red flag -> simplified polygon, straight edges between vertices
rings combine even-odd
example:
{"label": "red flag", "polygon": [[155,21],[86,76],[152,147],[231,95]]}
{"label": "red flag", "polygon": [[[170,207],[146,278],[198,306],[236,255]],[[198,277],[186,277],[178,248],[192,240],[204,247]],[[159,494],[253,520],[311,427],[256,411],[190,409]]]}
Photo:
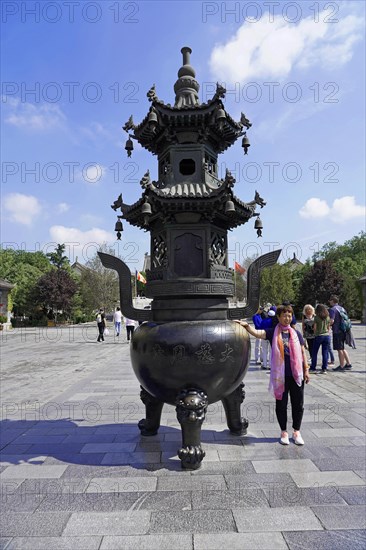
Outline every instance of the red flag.
{"label": "red flag", "polygon": [[147,282],[144,276],[139,272],[137,272],[137,280],[141,282],[142,284],[146,284]]}
{"label": "red flag", "polygon": [[244,275],[246,271],[246,269],[237,262],[235,260],[234,265],[234,270],[240,274],[240,275]]}

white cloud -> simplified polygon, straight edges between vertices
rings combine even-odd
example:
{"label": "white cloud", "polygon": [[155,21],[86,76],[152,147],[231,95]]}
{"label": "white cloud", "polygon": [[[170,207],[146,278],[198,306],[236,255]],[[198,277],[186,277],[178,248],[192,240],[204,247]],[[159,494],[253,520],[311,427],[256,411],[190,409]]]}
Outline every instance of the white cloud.
{"label": "white cloud", "polygon": [[354,196],[345,196],[334,200],[332,206],[328,206],[327,202],[318,198],[310,198],[299,211],[300,216],[306,219],[313,219],[328,218],[337,223],[345,222],[352,219],[366,216],[366,207],[361,205],[357,205]]}
{"label": "white cloud", "polygon": [[18,193],[10,193],[4,197],[3,205],[5,210],[7,210],[10,214],[10,220],[22,224],[30,226],[40,213],[42,209],[41,205],[36,197],[30,195],[26,195]]}
{"label": "white cloud", "polygon": [[5,102],[3,96],[3,107],[5,114],[5,122],[16,127],[34,131],[42,132],[62,126],[65,120],[65,116],[58,105],[50,104],[33,104],[25,102],[21,102],[19,99],[11,98],[6,98]]}
{"label": "white cloud", "polygon": [[77,228],[67,227],[60,225],[54,225],[56,226],[51,226],[49,231],[52,241],[60,243],[74,243],[81,247],[93,243],[101,244],[104,242],[108,242],[115,241],[116,238],[114,234],[99,228],[92,228],[91,230],[83,231]]}
{"label": "white cloud", "polygon": [[215,46],[212,52],[210,60],[210,67],[214,77],[230,81],[246,81],[256,78],[283,78],[289,75],[293,68],[306,68],[316,65],[330,69],[341,66],[350,60],[353,54],[353,44],[362,38],[363,18],[351,15],[339,19],[338,24],[330,24],[326,22],[329,13],[325,11],[319,14],[319,22],[315,23],[312,16],[303,19],[297,24],[286,22],[282,16],[275,16],[271,22],[268,13],[256,22],[251,24],[245,23],[240,27],[234,37],[225,44]]}
{"label": "white cloud", "polygon": [[356,204],[354,196],[346,196],[334,200],[332,208],[331,215],[333,221],[340,222],[344,222],[354,218],[363,217],[365,218],[366,214],[366,207],[361,205]]}
{"label": "white cloud", "polygon": [[59,203],[57,206],[58,213],[62,213],[66,212],[70,209],[70,205],[66,203],[62,202],[63,203]]}
{"label": "white cloud", "polygon": [[50,241],[47,245],[47,250],[54,249],[57,243],[62,243],[66,246],[65,251],[68,256],[71,263],[78,261],[82,263],[94,258],[102,243],[115,243],[116,239],[115,235],[102,229],[94,227],[86,232],[74,227],[68,227],[60,225],[54,225],[49,228]]}
{"label": "white cloud", "polygon": [[326,201],[322,200],[318,198],[310,198],[305,204],[299,211],[301,217],[306,218],[321,218],[325,217],[329,214],[330,210],[329,206],[327,205]]}

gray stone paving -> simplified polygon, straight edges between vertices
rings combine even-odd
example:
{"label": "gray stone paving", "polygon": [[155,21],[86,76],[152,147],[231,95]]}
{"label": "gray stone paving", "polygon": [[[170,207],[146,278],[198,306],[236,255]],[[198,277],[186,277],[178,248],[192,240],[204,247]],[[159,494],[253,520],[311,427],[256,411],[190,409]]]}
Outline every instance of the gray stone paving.
{"label": "gray stone paving", "polygon": [[268,374],[252,364],[245,379],[246,398],[242,412],[251,422],[247,436],[235,437],[228,432],[221,403],[210,404],[202,432],[202,439],[206,457],[200,470],[192,472],[182,471],[176,453],[182,437],[173,406],[164,406],[161,428],[157,436],[146,438],[140,436],[137,423],[144,415],[144,408],[139,399],[139,385],[130,366],[129,347],[124,338],[109,337],[104,344],[96,344],[96,328],[90,325],[58,329],[25,329],[1,334],[2,362],[2,404],[0,482],[2,512],[0,516],[0,549],[43,550],[170,549],[213,550],[229,547],[233,550],[277,549],[360,550],[366,548],[366,490],[365,327],[355,323],[353,330],[358,350],[351,350],[353,371],[313,377],[306,390],[303,426],[304,447],[282,446],[278,443],[279,430],[274,413],[274,402],[267,392]]}

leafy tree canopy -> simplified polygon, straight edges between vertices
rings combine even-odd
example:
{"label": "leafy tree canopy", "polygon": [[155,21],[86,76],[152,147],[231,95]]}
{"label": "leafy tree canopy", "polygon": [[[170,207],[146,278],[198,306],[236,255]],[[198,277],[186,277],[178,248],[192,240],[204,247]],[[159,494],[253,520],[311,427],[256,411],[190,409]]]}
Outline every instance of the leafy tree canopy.
{"label": "leafy tree canopy", "polygon": [[16,285],[11,293],[12,297],[14,310],[19,314],[22,313],[27,314],[33,309],[32,296],[32,292],[37,281],[40,277],[50,269],[50,262],[46,255],[40,251],[36,252],[28,252],[20,250],[4,249],[0,249],[0,277],[7,280],[11,283]]}
{"label": "leafy tree canopy", "polygon": [[308,303],[314,305],[318,303],[328,304],[329,298],[332,294],[340,294],[343,284],[343,279],[341,274],[329,260],[321,260],[316,262],[305,274],[300,285],[298,299],[302,307]]}
{"label": "leafy tree canopy", "polygon": [[357,235],[344,242],[346,243],[339,245],[335,242],[331,242],[326,244],[317,252],[313,256],[313,261],[315,262],[322,259],[329,260],[334,262],[346,256],[354,260],[365,259],[366,257],[366,232],[362,231]]}
{"label": "leafy tree canopy", "polygon": [[65,254],[64,256],[65,248],[65,244],[58,244],[54,252],[45,254],[49,259],[50,263],[56,267],[58,269],[65,269],[70,266],[70,263],[68,258]]}
{"label": "leafy tree canopy", "polygon": [[57,311],[61,311],[65,314],[70,315],[72,310],[73,298],[77,291],[77,285],[68,272],[63,269],[52,269],[38,280],[35,286],[34,293],[34,301],[43,307],[46,311],[50,309],[54,311],[57,316]]}
{"label": "leafy tree canopy", "polygon": [[293,301],[295,295],[292,282],[292,272],[288,265],[274,264],[276,265],[263,269],[261,276],[261,281],[260,300],[261,304],[267,303],[276,304],[281,304],[284,300]]}
{"label": "leafy tree canopy", "polygon": [[347,310],[350,315],[357,318],[361,318],[362,302],[363,304],[362,294],[359,282],[359,278],[366,273],[366,233],[362,230],[358,235],[351,238],[341,245],[339,245],[335,242],[328,243],[322,247],[320,251],[313,255],[313,259],[316,261],[320,259],[330,261],[335,269],[340,273],[343,281],[338,293],[342,304]]}

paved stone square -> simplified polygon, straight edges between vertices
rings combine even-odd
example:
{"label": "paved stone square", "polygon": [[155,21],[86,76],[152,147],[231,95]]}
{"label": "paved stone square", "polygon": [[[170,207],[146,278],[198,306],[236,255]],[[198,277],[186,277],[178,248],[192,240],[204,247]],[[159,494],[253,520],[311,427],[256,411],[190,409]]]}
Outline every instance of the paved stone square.
{"label": "paved stone square", "polygon": [[194,472],[182,471],[176,453],[182,439],[174,407],[164,405],[160,433],[152,437],[141,437],[136,423],[144,416],[144,407],[139,398],[139,385],[130,365],[129,345],[123,333],[119,338],[112,335],[103,343],[96,343],[96,326],[90,325],[19,330],[1,333],[1,400],[2,404],[0,481],[2,510],[0,548],[9,550],[118,549],[155,550],[188,549],[297,549],[362,550],[366,547],[365,474],[366,448],[365,369],[366,330],[364,325],[355,324],[353,330],[358,349],[350,351],[353,371],[312,376],[305,393],[305,410],[302,431],[306,446],[281,446],[278,442],[279,430],[274,412],[274,400],[267,392],[269,374],[251,362],[245,381],[246,398],[241,409],[250,422],[247,436],[230,436],[221,403],[210,404],[202,432],[202,440],[206,455],[201,468]]}

